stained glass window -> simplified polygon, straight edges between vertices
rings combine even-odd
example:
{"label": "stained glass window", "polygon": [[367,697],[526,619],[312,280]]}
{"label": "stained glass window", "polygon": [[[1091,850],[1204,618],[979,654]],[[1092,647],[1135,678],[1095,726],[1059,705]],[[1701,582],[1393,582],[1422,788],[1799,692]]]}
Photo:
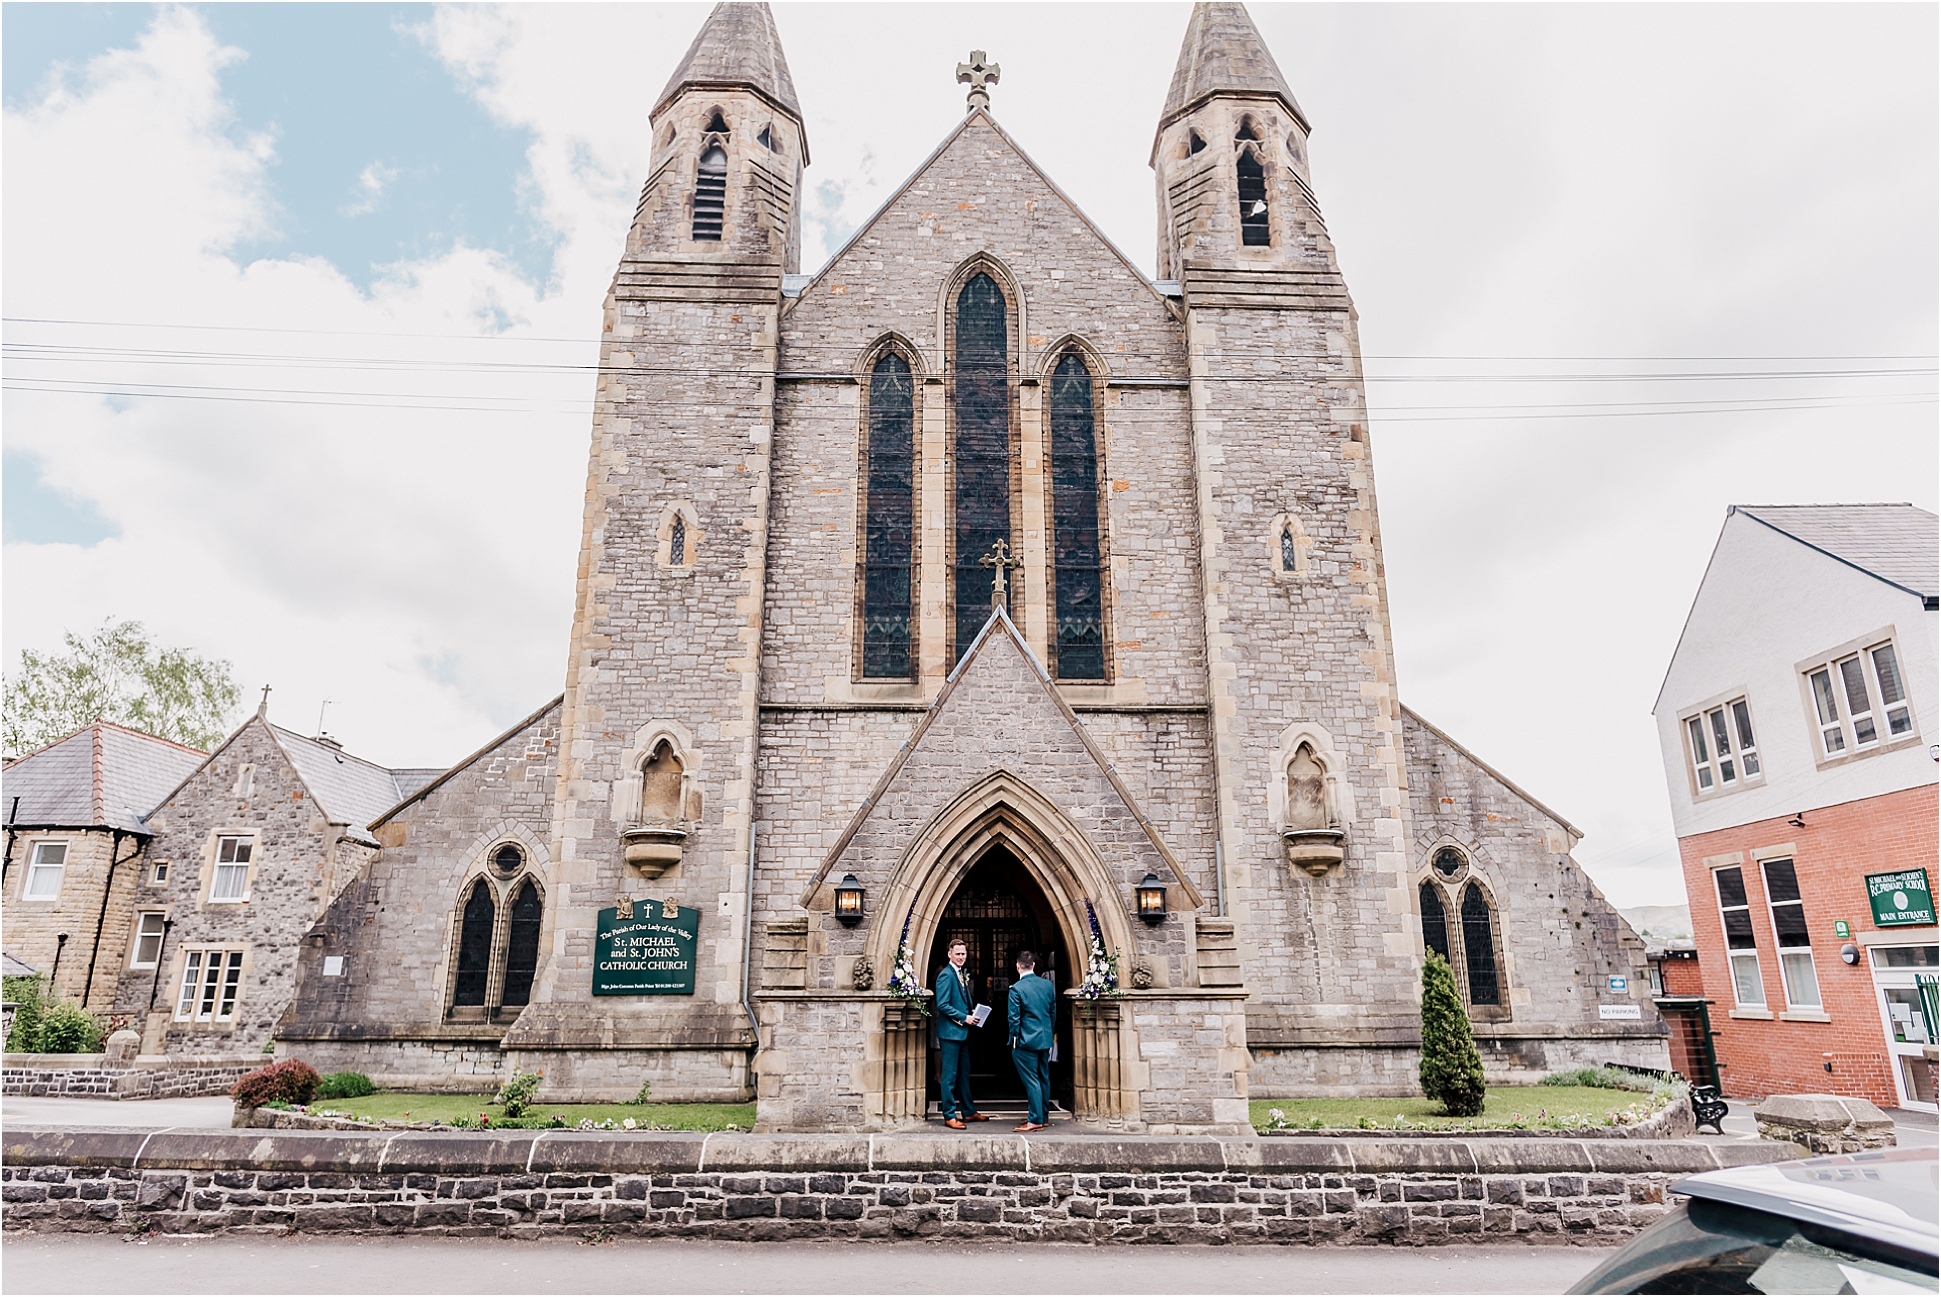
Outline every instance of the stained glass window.
{"label": "stained glass window", "polygon": [[670,528],[669,562],[671,566],[684,566],[687,561],[687,540],[685,519],[677,513],[672,521]]}
{"label": "stained glass window", "polygon": [[997,283],[981,272],[969,281],[958,295],[953,380],[955,545],[953,595],[955,611],[954,661],[967,651],[990,613],[993,572],[979,563],[999,540],[1011,541],[1011,461],[1007,305]]}
{"label": "stained glass window", "polygon": [[1055,643],[1055,674],[1063,680],[1103,680],[1105,676],[1101,559],[1098,507],[1098,471],[1093,379],[1081,356],[1067,353],[1056,366],[1051,381],[1051,460],[1053,496],[1053,556],[1056,628]]}
{"label": "stained glass window", "polygon": [[1461,909],[1465,962],[1468,975],[1469,1002],[1474,1005],[1493,1006],[1501,1003],[1497,971],[1492,918],[1489,905],[1478,885],[1472,883],[1465,887]]}
{"label": "stained glass window", "polygon": [[908,678],[911,673],[911,609],[914,501],[913,382],[909,364],[892,351],[877,361],[870,380],[863,607],[863,675],[867,678]]}
{"label": "stained glass window", "polygon": [[483,1006],[485,1000],[495,909],[490,885],[482,878],[475,882],[463,909],[453,1001],[454,1006]]}
{"label": "stained glass window", "polygon": [[1446,960],[1450,957],[1446,912],[1439,889],[1425,880],[1419,887],[1422,932],[1425,949],[1436,953]]}
{"label": "stained glass window", "polygon": [[719,144],[709,146],[698,163],[692,231],[693,240],[718,241],[722,238],[727,166],[726,153]]}
{"label": "stained glass window", "polygon": [[521,887],[511,908],[504,984],[501,1002],[508,1006],[521,1006],[528,1003],[538,961],[542,906],[538,889],[529,879]]}
{"label": "stained glass window", "polygon": [[1299,566],[1292,527],[1283,527],[1280,540],[1281,565],[1284,572],[1295,572]]}

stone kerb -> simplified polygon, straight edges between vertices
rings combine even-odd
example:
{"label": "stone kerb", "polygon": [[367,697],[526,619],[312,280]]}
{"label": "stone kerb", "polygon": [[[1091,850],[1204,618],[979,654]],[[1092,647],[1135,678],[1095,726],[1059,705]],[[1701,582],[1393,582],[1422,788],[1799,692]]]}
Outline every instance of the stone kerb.
{"label": "stone kerb", "polygon": [[1549,1140],[1371,1140],[863,1135],[629,1134],[574,1131],[430,1132],[200,1131],[21,1128],[4,1133],[5,1229],[181,1233],[398,1231],[523,1237],[598,1229],[651,1236],[755,1240],[929,1237],[1081,1242],[1421,1243],[1471,1240],[1609,1244],[1662,1217],[1670,1184],[1687,1173],[1801,1155],[1798,1147],[1764,1142]]}
{"label": "stone kerb", "polygon": [[1842,1154],[1894,1146],[1897,1142],[1893,1122],[1876,1106],[1867,1099],[1820,1094],[1772,1096],[1759,1105],[1754,1114],[1761,1139],[1793,1142],[1807,1147],[1820,1154]]}

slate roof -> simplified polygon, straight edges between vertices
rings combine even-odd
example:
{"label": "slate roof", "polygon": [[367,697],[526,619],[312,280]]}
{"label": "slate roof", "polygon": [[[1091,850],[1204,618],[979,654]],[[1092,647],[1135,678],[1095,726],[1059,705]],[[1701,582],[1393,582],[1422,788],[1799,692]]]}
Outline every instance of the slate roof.
{"label": "slate roof", "polygon": [[367,826],[440,772],[411,768],[394,771],[343,751],[340,746],[270,725],[273,734],[329,821],[348,823],[350,836],[361,842],[375,844]]}
{"label": "slate roof", "polygon": [[205,760],[206,754],[186,746],[104,721],[94,724],[6,765],[0,784],[8,824],[68,827],[108,827],[146,834],[143,818]]}
{"label": "slate roof", "polygon": [[1814,505],[1734,505],[1729,512],[1742,513],[1798,541],[1888,583],[1932,601],[1941,591],[1941,517],[1908,503]]}
{"label": "slate roof", "polygon": [[1309,124],[1243,3],[1196,3],[1188,25],[1159,123],[1160,132],[1210,98],[1225,93],[1280,99],[1306,131]]}
{"label": "slate roof", "polygon": [[686,86],[745,87],[756,91],[801,121],[802,114],[770,8],[766,3],[717,3],[655,102],[651,115],[656,115]]}
{"label": "slate roof", "polygon": [[8,977],[25,976],[32,976],[37,970],[13,957],[10,953],[0,952],[0,972]]}

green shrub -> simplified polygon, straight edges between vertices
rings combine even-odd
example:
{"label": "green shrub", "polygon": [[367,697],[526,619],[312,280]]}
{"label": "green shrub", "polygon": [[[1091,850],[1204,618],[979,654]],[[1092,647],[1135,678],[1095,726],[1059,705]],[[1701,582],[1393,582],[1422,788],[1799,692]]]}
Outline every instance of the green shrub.
{"label": "green shrub", "polygon": [[1441,1103],[1447,1115],[1462,1117],[1481,1115],[1484,1107],[1485,1089],[1483,1070],[1467,1017],[1457,993],[1453,970],[1441,956],[1432,951],[1426,953],[1422,978],[1422,1042],[1419,1074],[1421,1087],[1426,1097]]}
{"label": "green shrub", "polygon": [[628,1103],[637,1106],[646,1105],[650,1103],[651,1080],[644,1081],[637,1093]]}
{"label": "green shrub", "polygon": [[526,1116],[531,1106],[542,1077],[540,1073],[519,1073],[505,1081],[492,1102],[502,1107],[504,1117],[516,1119]]}
{"label": "green shrub", "polygon": [[101,1025],[93,1016],[77,1006],[66,1002],[59,1002],[48,1009],[38,1029],[38,1053],[85,1054],[100,1052],[102,1039]]}
{"label": "green shrub", "polygon": [[366,1074],[346,1071],[325,1075],[318,1084],[315,1097],[322,1099],[343,1099],[364,1097],[375,1093],[377,1088]]}
{"label": "green shrub", "polygon": [[47,1011],[46,985],[38,975],[4,978],[4,998],[17,1004],[15,1017],[5,1043],[7,1052],[40,1052],[40,1030]]}

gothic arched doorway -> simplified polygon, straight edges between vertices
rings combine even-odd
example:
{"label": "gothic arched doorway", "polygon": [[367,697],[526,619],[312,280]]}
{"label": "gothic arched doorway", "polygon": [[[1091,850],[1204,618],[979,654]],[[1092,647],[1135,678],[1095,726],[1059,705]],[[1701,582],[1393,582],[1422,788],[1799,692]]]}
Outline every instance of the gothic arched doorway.
{"label": "gothic arched doorway", "polygon": [[[971,1035],[972,1093],[979,1105],[1017,1106],[1023,1103],[1023,1090],[1011,1061],[1006,1006],[1008,989],[1016,977],[1015,958],[1021,948],[1035,952],[1038,973],[1052,981],[1057,992],[1057,1058],[1052,1067],[1053,1101],[1070,1112],[1074,1101],[1070,1006],[1063,994],[1073,983],[1070,961],[1054,909],[1025,866],[1002,843],[995,843],[972,866],[941,913],[924,968],[930,986],[946,962],[950,943],[961,938],[967,945],[966,967],[976,1002],[992,1005],[990,1021]],[[927,1097],[937,1099],[940,1071],[933,1044]]]}

